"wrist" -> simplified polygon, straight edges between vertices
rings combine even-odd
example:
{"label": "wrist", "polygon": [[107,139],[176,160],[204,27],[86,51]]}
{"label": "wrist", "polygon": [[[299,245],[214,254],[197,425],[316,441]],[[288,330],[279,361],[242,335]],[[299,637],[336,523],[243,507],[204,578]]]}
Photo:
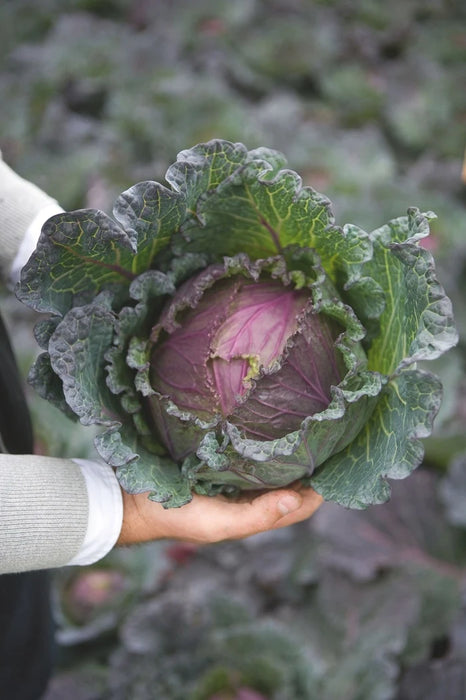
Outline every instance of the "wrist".
{"label": "wrist", "polygon": [[159,505],[149,500],[147,493],[134,494],[130,494],[121,488],[123,504],[123,518],[121,530],[117,542],[118,546],[129,545],[159,539],[163,536],[157,524],[157,520],[154,516],[158,511]]}

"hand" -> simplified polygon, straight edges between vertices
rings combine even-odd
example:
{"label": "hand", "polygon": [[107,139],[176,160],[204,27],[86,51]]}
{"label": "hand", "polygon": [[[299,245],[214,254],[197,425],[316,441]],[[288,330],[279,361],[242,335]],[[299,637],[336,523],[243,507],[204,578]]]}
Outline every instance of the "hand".
{"label": "hand", "polygon": [[160,539],[175,539],[200,544],[204,544],[245,538],[258,533],[287,526],[308,518],[316,511],[323,501],[322,497],[311,489],[296,484],[288,488],[263,492],[259,495],[255,492],[244,492],[235,500],[222,496],[215,497],[195,495],[190,503],[180,508],[164,509],[162,505],[149,500],[146,493],[131,495],[123,491],[123,525],[117,545],[125,545]]}

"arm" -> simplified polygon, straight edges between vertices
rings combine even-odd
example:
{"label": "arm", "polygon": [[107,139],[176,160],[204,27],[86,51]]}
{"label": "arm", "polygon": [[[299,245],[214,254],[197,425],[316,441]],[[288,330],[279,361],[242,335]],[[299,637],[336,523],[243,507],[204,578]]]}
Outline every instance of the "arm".
{"label": "arm", "polygon": [[[14,360],[3,325],[0,322],[0,354],[2,361],[0,376],[0,442],[0,476],[0,574],[65,565],[81,551],[87,535],[89,515],[89,504],[85,478],[79,466],[72,461],[27,455],[5,454],[19,451],[22,445],[30,445],[31,441],[29,418],[22,398]],[[57,203],[31,183],[21,178],[2,161],[0,153],[0,281],[13,284],[20,268],[34,248],[43,222],[49,216],[61,210]],[[117,525],[114,541],[120,529]]]}
{"label": "arm", "polygon": [[0,454],[0,574],[61,566],[69,562],[80,549],[86,531],[88,516],[88,502],[84,478],[78,466],[69,460],[52,459],[47,457]]}

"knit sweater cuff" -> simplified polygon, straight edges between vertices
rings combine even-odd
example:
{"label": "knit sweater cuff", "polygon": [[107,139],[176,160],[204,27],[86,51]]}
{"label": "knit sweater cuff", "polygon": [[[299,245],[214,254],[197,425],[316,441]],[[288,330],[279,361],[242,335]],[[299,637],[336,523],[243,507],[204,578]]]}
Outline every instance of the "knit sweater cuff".
{"label": "knit sweater cuff", "polygon": [[67,564],[79,551],[86,534],[88,519],[88,498],[85,480],[79,466],[70,460],[38,456],[0,454],[0,573],[59,567]]}
{"label": "knit sweater cuff", "polygon": [[53,204],[58,206],[57,202],[32,183],[19,176],[2,160],[0,154],[0,220],[2,228],[2,245],[0,249],[0,277],[7,280],[11,267],[27,229],[39,211]]}

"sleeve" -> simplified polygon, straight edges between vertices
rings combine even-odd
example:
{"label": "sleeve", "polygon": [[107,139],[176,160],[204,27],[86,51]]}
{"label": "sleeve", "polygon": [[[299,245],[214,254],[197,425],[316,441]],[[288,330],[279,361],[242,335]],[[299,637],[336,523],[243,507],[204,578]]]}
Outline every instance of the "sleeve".
{"label": "sleeve", "polygon": [[[122,526],[123,508],[121,491],[112,467],[98,462],[58,459],[41,456],[0,454],[0,573],[56,567],[71,564],[87,565],[95,562],[107,554],[117,541]],[[34,185],[20,177],[3,162],[0,155],[0,277],[14,281],[36,244],[43,223],[50,216],[62,210],[57,203]]]}
{"label": "sleeve", "polygon": [[85,479],[78,465],[69,460],[55,459],[40,456],[0,454],[0,573],[8,573],[57,567],[67,564],[78,552],[84,540],[89,516],[87,491]]}
{"label": "sleeve", "polygon": [[88,501],[88,518],[85,536],[78,552],[67,564],[72,565],[89,565],[101,559],[115,546],[121,531],[123,516],[123,500],[121,490],[112,467],[104,463],[90,460],[74,459],[74,463],[78,464],[86,482]]}
{"label": "sleeve", "polygon": [[112,470],[109,466],[85,460],[68,460],[41,456],[0,454],[0,574],[73,565],[87,565],[99,560],[113,548],[120,534],[123,509],[121,492]]}
{"label": "sleeve", "polygon": [[[22,245],[31,248],[23,252],[24,263],[34,248],[42,223],[53,214],[62,211],[57,202],[32,183],[24,179],[14,172],[2,159],[0,154],[0,233],[1,237],[0,254],[0,277],[5,280],[9,279],[16,258]],[[26,232],[36,218],[41,216],[45,217],[32,229],[38,231],[36,239],[30,244],[25,237]]]}

